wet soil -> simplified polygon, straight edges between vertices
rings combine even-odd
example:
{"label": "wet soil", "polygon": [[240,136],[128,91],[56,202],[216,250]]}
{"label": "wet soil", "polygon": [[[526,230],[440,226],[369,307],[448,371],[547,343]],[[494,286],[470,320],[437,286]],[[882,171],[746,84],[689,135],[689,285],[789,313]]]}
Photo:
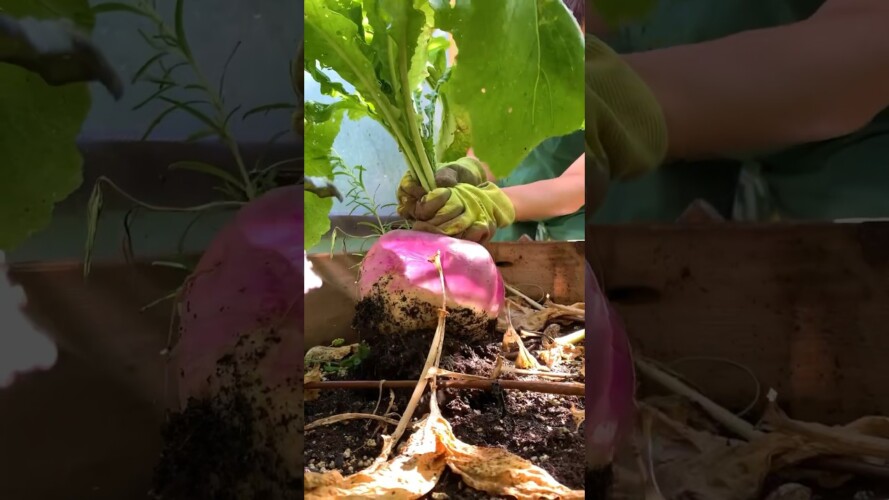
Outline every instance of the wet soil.
{"label": "wet soil", "polygon": [[[583,409],[583,398],[508,390],[467,390],[439,389],[436,396],[443,415],[450,423],[457,438],[472,445],[502,447],[543,468],[562,484],[578,490],[584,487],[584,466],[583,423],[577,428],[570,411],[571,407]],[[307,468],[317,473],[337,469],[345,475],[356,472],[370,464],[378,455],[382,446],[381,434],[384,430],[376,421],[352,420],[313,429],[306,433],[305,456]],[[432,332],[416,332],[387,338],[389,343],[383,343],[378,336],[364,332],[372,353],[357,370],[342,378],[353,380],[417,379],[431,342]],[[319,399],[305,403],[306,422],[345,412],[383,413],[390,404],[389,390],[333,390],[320,393]],[[502,334],[493,335],[472,344],[462,340],[447,340],[440,367],[453,371],[485,376],[491,374],[497,354],[501,351]],[[477,499],[499,498],[468,488],[457,474],[446,471],[434,489],[424,498]],[[394,408],[390,409],[389,416],[397,420],[411,395],[412,390],[394,389]],[[428,411],[428,392],[413,419],[418,422]],[[528,341],[526,345],[533,354],[538,346]],[[508,374],[502,378],[516,378]]]}

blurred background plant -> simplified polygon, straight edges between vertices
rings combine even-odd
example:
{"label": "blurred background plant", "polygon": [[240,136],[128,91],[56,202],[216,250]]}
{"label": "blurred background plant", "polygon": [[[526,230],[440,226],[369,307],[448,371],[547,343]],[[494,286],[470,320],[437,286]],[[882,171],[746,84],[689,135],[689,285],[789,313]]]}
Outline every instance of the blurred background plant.
{"label": "blurred background plant", "polygon": [[94,15],[87,0],[0,0],[0,130],[0,152],[3,180],[0,184],[0,250],[7,251],[15,249],[34,233],[48,225],[55,205],[65,199],[81,185],[83,160],[75,141],[90,108],[91,100],[87,82],[101,81],[116,99],[123,91],[119,78],[90,39],[94,23]]}
{"label": "blurred background plant", "polygon": [[[133,3],[103,2],[93,8],[94,14],[126,13],[138,16],[151,24],[153,31],[137,30],[144,43],[152,49],[152,55],[140,65],[131,78],[131,83],[145,82],[154,86],[152,92],[134,106],[132,110],[138,110],[152,103],[164,103],[164,108],[151,121],[142,136],[142,140],[150,139],[154,130],[163,122],[177,113],[184,113],[196,119],[202,125],[187,137],[185,143],[214,138],[224,144],[231,156],[235,169],[199,161],[183,160],[169,165],[170,170],[188,170],[212,176],[219,183],[214,187],[221,195],[219,200],[194,206],[174,207],[152,205],[123,190],[108,177],[100,177],[94,187],[88,207],[88,225],[83,272],[88,276],[98,222],[101,216],[104,198],[103,187],[108,187],[131,202],[133,206],[124,222],[128,239],[133,215],[139,210],[194,213],[194,217],[180,238],[179,259],[174,262],[158,262],[189,270],[196,260],[182,255],[184,238],[201,216],[210,211],[236,209],[276,187],[302,182],[302,156],[267,163],[262,156],[252,164],[247,165],[231,126],[234,119],[247,120],[255,116],[283,110],[292,112],[292,128],[279,131],[269,138],[268,145],[272,145],[287,135],[295,133],[301,137],[303,99],[301,73],[293,70],[302,62],[302,44],[297,47],[295,56],[288,69],[295,101],[264,104],[244,111],[241,105],[228,102],[225,95],[226,81],[230,64],[237,54],[242,42],[234,43],[225,61],[218,81],[214,82],[207,77],[191,48],[184,19],[185,0],[176,0],[173,6],[173,23],[168,23],[158,10],[157,0],[138,0]],[[132,240],[123,246],[128,259],[132,259]],[[186,98],[169,96],[175,91]]]}

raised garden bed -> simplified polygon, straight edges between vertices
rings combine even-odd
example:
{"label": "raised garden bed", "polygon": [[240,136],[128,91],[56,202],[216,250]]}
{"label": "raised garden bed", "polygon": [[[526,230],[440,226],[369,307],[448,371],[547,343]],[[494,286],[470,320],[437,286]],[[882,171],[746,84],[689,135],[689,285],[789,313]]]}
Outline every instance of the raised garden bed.
{"label": "raised garden bed", "polygon": [[[306,401],[305,460],[309,471],[321,473],[336,470],[345,476],[359,471],[370,465],[382,449],[382,433],[390,434],[394,427],[359,418],[319,426],[327,418],[346,413],[389,415],[396,420],[411,396],[412,384],[406,382],[418,379],[434,332],[413,332],[393,347],[362,324],[363,313],[356,315],[357,294],[355,265],[359,262],[358,256],[316,254],[309,257],[315,270],[324,281],[324,286],[307,294],[306,298],[306,349],[328,345],[341,338],[340,344],[350,344],[365,340],[371,350],[358,367],[341,372],[331,371],[325,378],[328,382],[343,380],[357,381],[404,380],[402,388],[382,389],[373,382],[363,389],[332,389],[319,391],[316,399]],[[553,378],[502,373],[500,383],[479,388],[438,387],[437,403],[457,438],[471,445],[503,448],[541,467],[559,483],[573,490],[584,489],[584,464],[583,425],[577,418],[583,408],[581,357],[552,366]],[[524,294],[541,301],[548,292],[553,302],[566,305],[583,302],[583,243],[495,243],[488,246],[506,281]],[[486,379],[492,375],[503,346],[505,321],[489,336],[472,341],[445,338],[441,368]],[[447,471],[425,498],[496,498],[466,485],[459,475]],[[534,320],[549,336],[560,337],[583,328],[581,318],[562,316],[549,321]],[[543,382],[544,390],[570,392],[574,394],[558,394],[513,389],[528,381]],[[522,341],[533,356],[539,357],[547,341],[534,337]],[[429,411],[428,393],[422,400],[414,416],[421,417]],[[518,301],[512,310],[515,321],[523,321],[515,308],[524,300],[514,296]],[[503,365],[512,367],[515,361],[507,358]]]}

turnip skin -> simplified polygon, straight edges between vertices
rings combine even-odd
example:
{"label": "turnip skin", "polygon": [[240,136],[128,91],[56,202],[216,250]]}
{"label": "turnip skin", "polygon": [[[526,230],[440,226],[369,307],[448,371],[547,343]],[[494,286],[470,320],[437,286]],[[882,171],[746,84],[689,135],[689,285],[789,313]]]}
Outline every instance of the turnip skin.
{"label": "turnip skin", "polygon": [[243,207],[231,222],[218,233],[202,256],[185,289],[181,305],[180,338],[177,348],[180,400],[184,404],[188,398],[212,394],[212,384],[207,379],[215,373],[217,360],[233,351],[240,336],[273,327],[283,340],[280,347],[269,352],[266,362],[268,373],[262,374],[272,385],[302,373],[303,304],[301,288],[303,284],[303,190],[301,186],[287,186],[272,190]]}
{"label": "turnip skin", "polygon": [[585,278],[586,347],[585,352],[585,406],[586,410],[585,435],[588,472],[610,469],[616,452],[633,428],[636,408],[636,378],[632,350],[624,324],[600,287],[591,267],[587,262]]}
{"label": "turnip skin", "polygon": [[272,189],[243,207],[211,242],[184,287],[180,304],[180,334],[170,368],[178,384],[178,401],[164,426],[167,443],[156,471],[155,491],[171,498],[267,498],[274,500],[292,498],[301,488],[303,473],[303,291],[304,284],[303,187],[298,185]]}
{"label": "turnip skin", "polygon": [[441,251],[441,261],[447,293],[447,310],[462,312],[449,317],[449,322],[454,322],[456,329],[469,337],[489,333],[505,305],[505,286],[500,273],[489,251],[480,244],[437,234],[407,230],[393,230],[382,235],[369,250],[360,266],[359,293],[363,302],[376,304],[373,317],[362,318],[373,323],[371,328],[380,334],[392,334],[435,329],[442,300],[441,278],[434,264],[429,260],[437,251]]}

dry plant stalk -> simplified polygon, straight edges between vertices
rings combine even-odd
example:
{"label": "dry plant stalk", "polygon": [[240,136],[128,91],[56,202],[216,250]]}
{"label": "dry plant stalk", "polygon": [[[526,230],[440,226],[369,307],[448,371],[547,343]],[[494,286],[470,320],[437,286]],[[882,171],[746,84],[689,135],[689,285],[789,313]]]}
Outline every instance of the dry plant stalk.
{"label": "dry plant stalk", "polygon": [[364,419],[375,420],[392,425],[397,425],[399,421],[374,414],[360,413],[343,413],[320,419],[314,421],[305,425],[303,430],[308,431],[323,426],[343,421],[357,419]]}
{"label": "dry plant stalk", "polygon": [[556,338],[552,341],[558,345],[572,345],[584,342],[585,338],[585,328],[561,337]]}
{"label": "dry plant stalk", "polygon": [[[867,417],[843,426],[831,426],[794,420],[785,415],[775,404],[775,391],[769,393],[770,405],[763,420],[774,430],[767,432],[761,431],[691,388],[653,363],[637,358],[636,365],[643,374],[695,404],[716,421],[744,440],[733,440],[705,431],[693,429],[689,424],[674,420],[653,407],[642,403],[639,408],[660,425],[662,432],[654,437],[660,441],[659,448],[667,452],[663,457],[650,457],[649,471],[642,473],[653,478],[656,469],[659,477],[654,481],[668,497],[681,496],[743,500],[757,495],[765,479],[772,471],[800,465],[813,461],[831,470],[867,472],[872,475],[886,477],[887,470],[862,467],[867,457],[889,458],[889,418]],[[650,428],[647,448],[652,449]]]}
{"label": "dry plant stalk", "polygon": [[525,301],[532,307],[538,310],[542,310],[546,308],[536,301],[532,299],[514,287],[510,286],[509,284],[505,284],[505,289],[511,293],[521,298]]}
{"label": "dry plant stalk", "polygon": [[445,280],[440,258],[440,250],[430,260],[435,266],[439,274],[442,291],[442,306],[439,312],[438,324],[432,340],[432,344],[422,371],[423,375],[415,387],[414,391],[396,428],[392,435],[384,437],[383,449],[374,464],[384,463],[389,457],[393,448],[404,432],[417,407],[428,382],[430,369],[439,367],[444,336],[447,312],[446,306],[447,302],[447,294]]}
{"label": "dry plant stalk", "polygon": [[502,342],[502,352],[505,353],[509,351],[511,346],[516,345],[519,352],[518,356],[515,362],[516,367],[524,369],[532,369],[541,371],[546,368],[539,363],[527,349],[512,324],[509,308],[507,308],[508,327],[504,334]]}

